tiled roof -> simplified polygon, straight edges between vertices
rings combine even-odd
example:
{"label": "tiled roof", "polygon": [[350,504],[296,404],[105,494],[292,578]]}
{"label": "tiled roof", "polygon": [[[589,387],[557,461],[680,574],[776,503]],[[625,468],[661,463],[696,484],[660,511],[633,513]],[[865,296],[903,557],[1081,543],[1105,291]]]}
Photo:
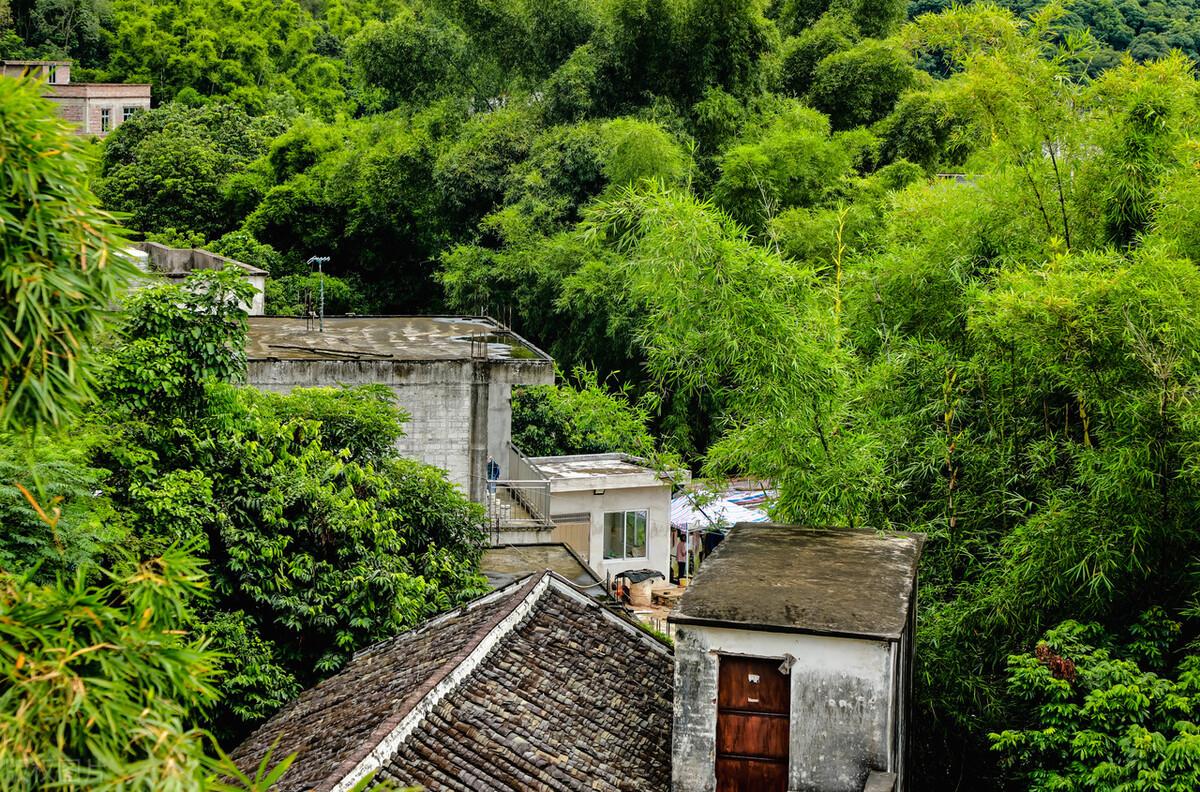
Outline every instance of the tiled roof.
{"label": "tiled roof", "polygon": [[670,742],[673,672],[670,650],[619,616],[607,611],[554,573],[546,572],[502,589],[457,611],[360,653],[339,674],[304,693],[255,732],[233,755],[241,767],[251,769],[275,740],[282,737],[274,755],[300,754],[278,788],[282,791],[348,789],[366,773],[377,770],[378,777],[438,790],[665,790],[670,787]]}

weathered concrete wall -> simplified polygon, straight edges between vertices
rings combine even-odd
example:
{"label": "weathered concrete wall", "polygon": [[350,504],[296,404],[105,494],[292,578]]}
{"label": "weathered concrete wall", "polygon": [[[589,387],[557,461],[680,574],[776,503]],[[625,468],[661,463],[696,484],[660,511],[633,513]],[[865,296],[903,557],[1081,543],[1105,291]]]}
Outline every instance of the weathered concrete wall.
{"label": "weathered concrete wall", "polygon": [[[661,484],[657,486],[616,489],[606,487],[603,495],[595,495],[593,489],[565,492],[551,491],[551,515],[590,514],[589,546],[575,549],[601,577],[633,569],[656,569],[669,578],[670,555],[670,485]],[[623,559],[604,559],[604,516],[607,512],[645,510],[647,514],[647,554],[645,558]],[[603,481],[597,487],[605,486]]]}
{"label": "weathered concrete wall", "polygon": [[396,443],[400,453],[443,469],[465,494],[471,493],[471,449],[472,361],[442,361],[398,362],[373,360],[353,361],[280,360],[276,361],[250,361],[248,365],[248,383],[264,390],[286,393],[297,387],[330,387],[380,383],[389,386],[396,395],[397,402],[412,418],[405,426],[406,434]]}
{"label": "weathered concrete wall", "polygon": [[252,297],[249,305],[244,306],[249,316],[263,316],[265,309],[265,276],[259,275],[251,275],[246,278],[254,289],[254,293]]}
{"label": "weathered concrete wall", "polygon": [[248,383],[264,390],[286,393],[297,387],[327,387],[384,384],[396,394],[398,404],[411,415],[405,434],[396,444],[400,453],[443,469],[465,494],[480,502],[486,487],[486,455],[507,446],[511,428],[511,387],[515,384],[545,384],[554,382],[553,365],[547,360],[461,359],[337,360],[284,357],[277,359],[251,359],[248,363]]}
{"label": "weathered concrete wall", "polygon": [[[493,382],[489,384],[488,401],[488,435],[487,452],[503,466],[507,466],[508,452],[507,446],[511,438],[512,413],[511,408],[511,384],[500,382]],[[516,472],[502,469],[500,478],[512,478]]]}
{"label": "weathered concrete wall", "polygon": [[894,709],[892,676],[894,644],[880,641],[706,627],[679,624],[675,633],[676,666],[673,741],[673,788],[675,792],[711,792],[716,789],[715,760],[717,682],[720,653],[784,659],[789,655],[796,659],[790,670],[791,700],[789,767],[789,789],[798,792],[861,792],[870,770],[895,771],[895,760],[890,733]]}

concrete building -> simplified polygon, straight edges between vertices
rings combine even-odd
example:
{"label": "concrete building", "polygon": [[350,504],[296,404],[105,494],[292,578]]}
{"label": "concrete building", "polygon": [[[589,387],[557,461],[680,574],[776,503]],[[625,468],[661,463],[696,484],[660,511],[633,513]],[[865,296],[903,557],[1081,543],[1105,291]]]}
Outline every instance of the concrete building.
{"label": "concrete building", "polygon": [[549,481],[549,513],[554,525],[552,539],[570,544],[603,578],[634,569],[654,569],[669,578],[670,564],[670,519],[671,497],[674,485],[688,482],[690,476],[685,470],[665,476],[637,459],[621,454],[611,453],[532,458],[528,461]]}
{"label": "concrete building", "polygon": [[137,112],[151,107],[151,84],[99,83],[71,83],[71,61],[5,60],[2,64],[2,74],[7,77],[32,77],[45,82],[44,97],[56,103],[61,117],[75,125],[79,134],[103,137]]}
{"label": "concrete building", "polygon": [[129,251],[140,268],[149,273],[155,273],[171,280],[179,281],[198,270],[219,270],[231,267],[242,270],[247,281],[254,289],[254,294],[249,303],[243,306],[250,316],[262,316],[264,311],[265,282],[269,273],[265,270],[201,249],[174,248],[154,242],[141,242]]}
{"label": "concrete building", "polygon": [[675,627],[675,683],[672,775],[674,792],[706,792],[753,789],[762,792],[862,792],[864,788],[903,791],[916,599],[916,576],[923,536],[848,530],[823,530],[759,523],[737,525],[701,569],[669,620]]}
{"label": "concrete building", "polygon": [[[247,350],[249,384],[264,390],[288,393],[294,388],[385,384],[394,391],[398,403],[411,417],[397,448],[404,455],[438,466],[475,501],[486,502],[488,486],[487,457],[501,460],[502,474],[518,481],[535,478],[533,473],[513,469],[511,437],[511,386],[549,384],[555,380],[552,359],[524,339],[483,317],[325,317],[323,333],[314,318],[250,317]],[[535,496],[545,488],[530,488]],[[545,521],[544,511],[533,520]],[[522,458],[516,451],[516,465]]]}

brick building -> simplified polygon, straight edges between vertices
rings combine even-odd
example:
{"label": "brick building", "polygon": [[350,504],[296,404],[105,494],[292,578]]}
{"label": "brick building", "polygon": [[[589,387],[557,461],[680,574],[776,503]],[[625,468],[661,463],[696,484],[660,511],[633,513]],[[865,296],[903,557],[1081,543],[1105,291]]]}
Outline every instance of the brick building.
{"label": "brick building", "polygon": [[151,86],[147,84],[99,83],[71,83],[71,61],[40,61],[6,60],[1,63],[4,77],[33,77],[43,80],[45,85],[43,96],[57,104],[61,116],[76,127],[79,134],[103,137],[137,112],[151,107]]}

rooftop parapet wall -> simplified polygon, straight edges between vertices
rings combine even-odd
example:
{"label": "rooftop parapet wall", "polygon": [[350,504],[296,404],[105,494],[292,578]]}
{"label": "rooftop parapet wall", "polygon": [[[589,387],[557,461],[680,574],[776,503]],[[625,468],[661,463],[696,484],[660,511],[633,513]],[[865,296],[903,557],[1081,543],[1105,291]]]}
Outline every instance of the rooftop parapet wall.
{"label": "rooftop parapet wall", "polygon": [[265,280],[269,273],[263,269],[201,249],[189,248],[174,248],[154,242],[142,242],[132,248],[131,253],[137,261],[138,266],[147,271],[152,271],[168,279],[179,280],[199,270],[222,270],[228,268],[240,269],[255,291],[250,301],[243,306],[251,316],[261,316],[265,309]]}
{"label": "rooftop parapet wall", "polygon": [[149,265],[159,272],[170,277],[182,277],[198,270],[220,270],[230,267],[242,269],[249,274],[265,276],[269,274],[266,270],[216,254],[206,250],[193,248],[174,248],[154,242],[141,242],[136,247],[146,253]]}
{"label": "rooftop parapet wall", "polygon": [[552,492],[567,492],[598,489],[670,486],[690,481],[690,472],[685,470],[661,472],[650,466],[645,460],[619,453],[598,453],[541,457],[529,460],[550,480]]}
{"label": "rooftop parapet wall", "polygon": [[47,93],[45,97],[52,100],[71,98],[102,99],[143,99],[148,108],[151,97],[151,84],[115,83],[72,83],[63,85],[59,84],[51,84],[46,86]]}
{"label": "rooftop parapet wall", "polygon": [[509,375],[494,372],[492,378],[506,377],[511,384],[553,384],[553,365],[550,357],[525,339],[485,317],[439,316],[356,316],[352,317],[325,317],[323,332],[316,320],[300,317],[263,317],[250,319],[247,355],[250,360],[309,361],[371,360],[397,362],[472,361],[496,363],[517,373]]}

